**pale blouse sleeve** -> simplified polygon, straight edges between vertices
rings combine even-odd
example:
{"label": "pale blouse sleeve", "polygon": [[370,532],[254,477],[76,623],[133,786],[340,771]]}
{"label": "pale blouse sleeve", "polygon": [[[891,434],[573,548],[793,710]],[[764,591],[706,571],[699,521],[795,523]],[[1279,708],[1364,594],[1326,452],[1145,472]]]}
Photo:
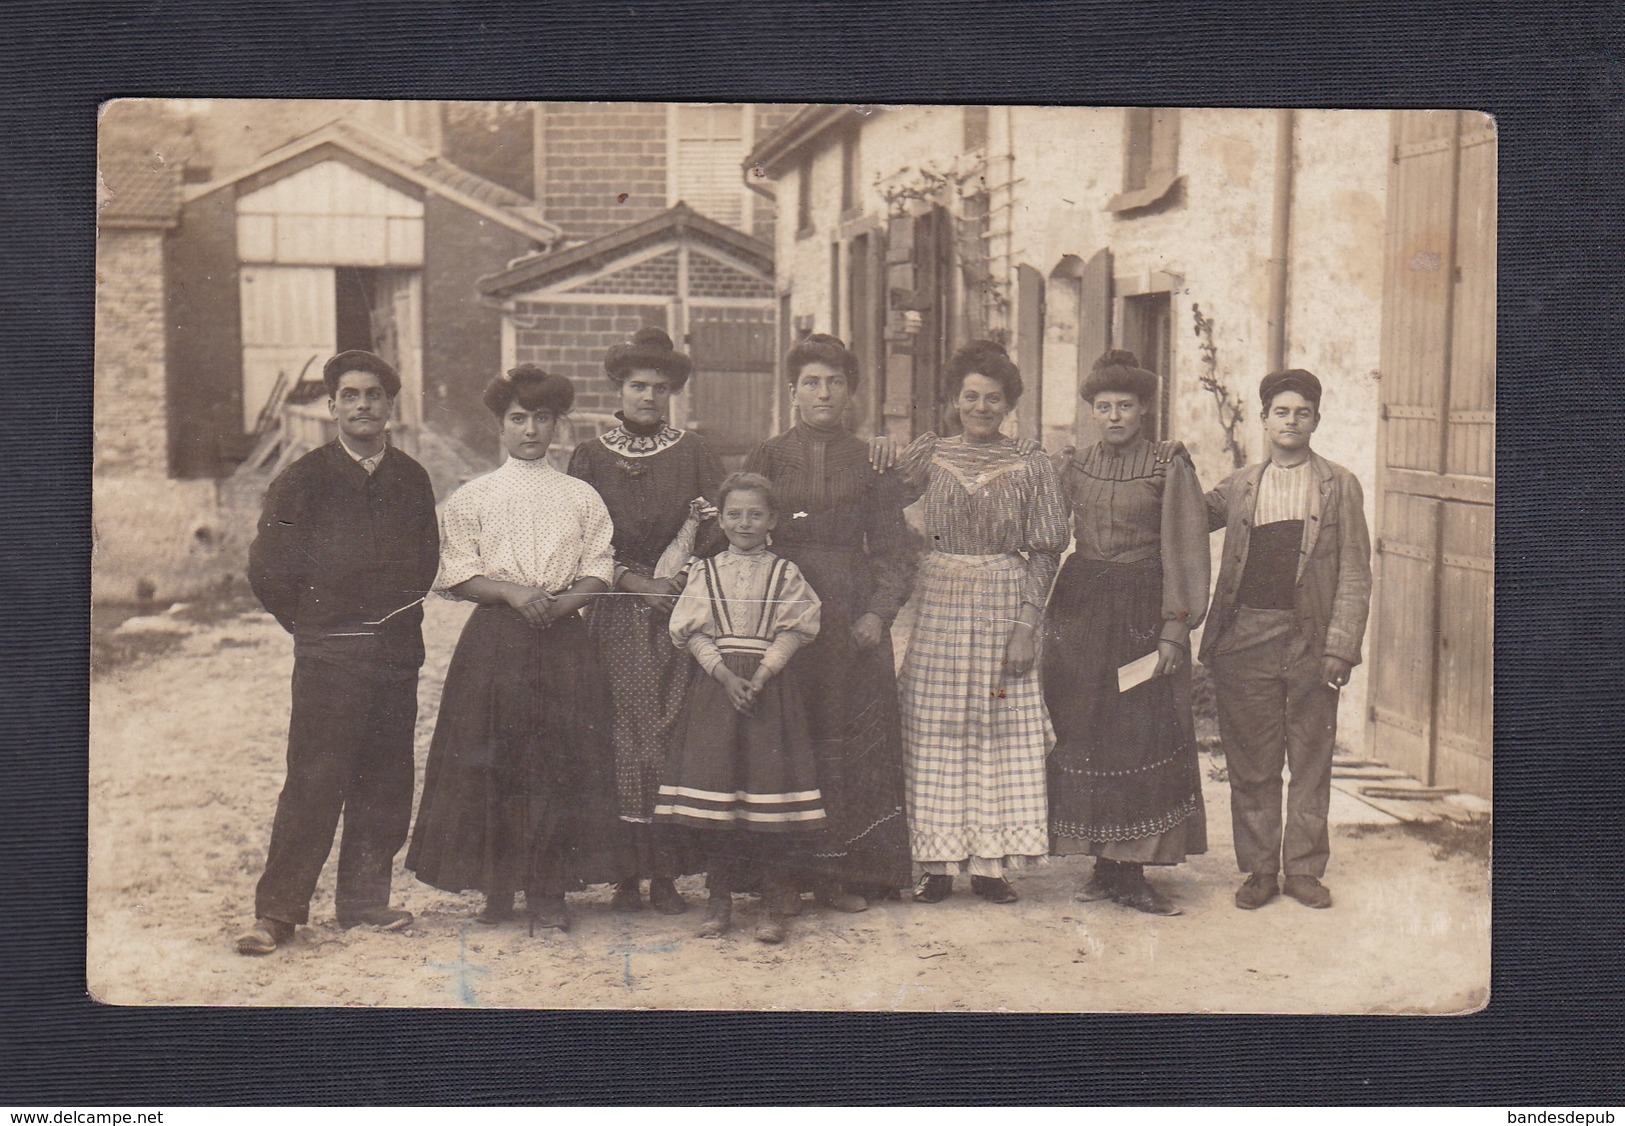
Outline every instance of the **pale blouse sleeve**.
{"label": "pale blouse sleeve", "polygon": [[1206,502],[1193,466],[1186,456],[1174,456],[1168,464],[1161,505],[1161,554],[1163,570],[1162,615],[1165,623],[1161,632],[1161,639],[1188,646],[1190,633],[1203,621],[1208,606],[1210,575],[1208,516]]}
{"label": "pale blouse sleeve", "polygon": [[597,578],[612,589],[616,578],[612,544],[613,523],[602,500],[593,487],[584,483],[578,507],[581,515],[582,527],[581,563],[578,578]]}
{"label": "pale blouse sleeve", "polygon": [[481,513],[477,492],[466,484],[452,494],[445,505],[441,519],[441,544],[439,570],[432,589],[455,601],[459,597],[451,592],[453,588],[470,579],[485,574],[486,566],[480,552]]}
{"label": "pale blouse sleeve", "polygon": [[675,646],[692,654],[707,674],[711,674],[722,659],[712,636],[715,631],[705,579],[696,567],[696,572],[677,599],[669,620],[669,634]]}
{"label": "pale blouse sleeve", "polygon": [[772,674],[778,674],[800,648],[815,639],[820,629],[821,601],[794,563],[788,563],[785,568],[775,599],[773,621],[773,636],[760,662]]}
{"label": "pale blouse sleeve", "polygon": [[1069,540],[1069,508],[1050,458],[1039,450],[1026,459],[1032,473],[1033,487],[1027,504],[1023,550],[1028,560],[1023,588],[1023,602],[1042,610]]}

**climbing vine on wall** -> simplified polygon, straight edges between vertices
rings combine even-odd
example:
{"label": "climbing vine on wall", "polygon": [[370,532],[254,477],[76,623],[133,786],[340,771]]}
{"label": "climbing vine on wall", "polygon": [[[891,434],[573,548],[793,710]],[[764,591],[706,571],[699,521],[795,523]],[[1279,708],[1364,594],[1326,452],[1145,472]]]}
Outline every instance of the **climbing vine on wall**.
{"label": "climbing vine on wall", "polygon": [[1246,421],[1244,401],[1231,390],[1220,373],[1217,347],[1214,341],[1214,319],[1203,314],[1199,304],[1192,303],[1195,334],[1198,338],[1203,372],[1199,379],[1200,385],[1213,395],[1220,424],[1224,434],[1224,447],[1230,454],[1234,467],[1239,469],[1248,464],[1242,437]]}

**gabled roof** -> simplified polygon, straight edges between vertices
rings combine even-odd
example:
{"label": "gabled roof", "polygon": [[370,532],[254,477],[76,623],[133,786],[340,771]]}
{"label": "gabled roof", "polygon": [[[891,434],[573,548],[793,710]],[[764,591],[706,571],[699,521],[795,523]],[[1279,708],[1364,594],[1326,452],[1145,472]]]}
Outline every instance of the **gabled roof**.
{"label": "gabled roof", "polygon": [[98,225],[105,227],[167,229],[177,225],[181,198],[181,171],[179,167],[155,163],[147,154],[107,155],[102,158],[100,170],[105,197],[98,210]]}
{"label": "gabled roof", "polygon": [[651,243],[688,237],[703,243],[708,242],[771,277],[773,270],[773,252],[770,244],[709,218],[680,202],[668,210],[575,246],[523,258],[500,273],[479,279],[478,288],[485,296],[500,297],[541,287],[557,279],[604,266]]}
{"label": "gabled roof", "polygon": [[800,110],[778,129],[761,139],[745,160],[743,166],[747,170],[760,166],[768,177],[774,177],[809,144],[836,125],[850,120],[861,107],[841,104],[812,104]]}
{"label": "gabled roof", "polygon": [[536,241],[552,246],[564,235],[562,229],[542,219],[533,200],[467,170],[405,138],[344,121],[330,123],[263,155],[257,161],[224,177],[184,189],[186,200],[195,199],[247,178],[262,176],[284,163],[324,146],[332,146],[513,229]]}

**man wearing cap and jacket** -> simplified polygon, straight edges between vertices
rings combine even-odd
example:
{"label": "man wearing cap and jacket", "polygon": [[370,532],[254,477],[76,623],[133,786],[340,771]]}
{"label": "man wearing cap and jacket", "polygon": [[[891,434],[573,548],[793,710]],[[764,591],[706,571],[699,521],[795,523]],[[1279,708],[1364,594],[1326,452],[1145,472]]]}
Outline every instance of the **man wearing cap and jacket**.
{"label": "man wearing cap and jacket", "polygon": [[[1312,373],[1296,368],[1267,375],[1259,386],[1270,459],[1232,474],[1206,496],[1211,529],[1225,528],[1224,553],[1199,657],[1213,672],[1219,722],[1231,788],[1232,820],[1238,867],[1249,876],[1234,897],[1238,908],[1257,910],[1281,891],[1309,907],[1331,907],[1331,894],[1320,881],[1329,859],[1328,812],[1339,693],[1360,657],[1371,592],[1370,545],[1360,484],[1350,471],[1312,452],[1309,442],[1320,421],[1321,383]],[[1290,769],[1284,826],[1281,799],[1283,766]]]}
{"label": "man wearing cap and jacket", "polygon": [[335,904],[339,926],[404,930],[413,916],[389,905],[393,859],[406,840],[412,806],[418,670],[424,659],[421,604],[437,572],[439,540],[433,489],[424,467],[386,442],[385,431],[401,382],[389,363],[369,352],[345,351],[325,364],[323,376],[340,436],[291,464],[270,486],[249,559],[249,581],[258,599],[295,638],[286,781],[278,802],[265,869],[256,889],[256,923],[236,940],[242,954],[268,954],[292,938],[296,925],[308,922],[309,905],[342,813],[344,826],[338,864]]}

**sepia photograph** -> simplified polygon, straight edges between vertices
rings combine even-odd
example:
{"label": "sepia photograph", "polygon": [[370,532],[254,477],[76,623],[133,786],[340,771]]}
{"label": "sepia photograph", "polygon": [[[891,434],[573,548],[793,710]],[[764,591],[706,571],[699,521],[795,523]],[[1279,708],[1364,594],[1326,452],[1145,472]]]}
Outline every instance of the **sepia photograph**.
{"label": "sepia photograph", "polygon": [[105,1005],[956,1012],[1466,1014],[1490,1002],[1498,135],[1488,115],[1464,111],[1097,106],[191,99],[109,101],[98,129],[86,979]]}

